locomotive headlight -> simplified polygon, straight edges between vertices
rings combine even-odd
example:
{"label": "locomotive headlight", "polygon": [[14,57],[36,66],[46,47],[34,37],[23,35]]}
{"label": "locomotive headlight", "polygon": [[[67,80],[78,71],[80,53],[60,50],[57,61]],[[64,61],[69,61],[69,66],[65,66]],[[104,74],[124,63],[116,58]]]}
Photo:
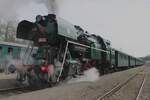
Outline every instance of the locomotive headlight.
{"label": "locomotive headlight", "polygon": [[46,73],[48,73],[49,70],[47,66],[41,66],[40,70],[41,68],[41,72]]}

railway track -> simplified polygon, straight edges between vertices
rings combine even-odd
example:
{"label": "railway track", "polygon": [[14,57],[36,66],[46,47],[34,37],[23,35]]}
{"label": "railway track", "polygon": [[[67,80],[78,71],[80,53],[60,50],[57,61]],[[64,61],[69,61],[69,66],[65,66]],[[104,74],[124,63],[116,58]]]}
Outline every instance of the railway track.
{"label": "railway track", "polygon": [[26,86],[18,86],[20,87],[15,87],[3,89],[0,89],[0,99],[3,98],[11,96],[20,94],[25,93],[26,93],[38,90],[38,89],[33,88]]}
{"label": "railway track", "polygon": [[[127,98],[124,99],[124,96],[129,94],[131,92],[126,92],[124,91],[128,91],[130,90],[129,89],[133,89],[128,87],[130,87],[134,84],[132,83],[138,83],[137,87],[136,88],[136,93],[134,90],[134,95],[133,93],[132,98],[131,100],[140,100],[140,96],[142,95],[142,91],[146,78],[146,73],[145,75],[144,71],[145,70],[141,71],[132,76],[123,82],[117,85],[109,91],[103,95],[102,96],[98,96],[97,100],[129,100],[131,99]],[[121,94],[123,93],[128,93],[126,94]],[[134,81],[136,81],[134,82],[131,82]],[[128,89],[129,90],[125,90],[127,89]],[[134,99],[133,98],[134,96]]]}

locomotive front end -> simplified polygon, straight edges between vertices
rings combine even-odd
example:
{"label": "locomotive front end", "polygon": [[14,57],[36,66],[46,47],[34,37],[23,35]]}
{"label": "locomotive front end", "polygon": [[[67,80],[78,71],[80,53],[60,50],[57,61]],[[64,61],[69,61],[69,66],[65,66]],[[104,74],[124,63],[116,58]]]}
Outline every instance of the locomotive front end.
{"label": "locomotive front end", "polygon": [[[44,83],[44,85],[48,83],[48,85],[51,79],[52,81],[52,77],[54,72],[54,56],[56,56],[57,49],[59,44],[58,44],[60,40],[58,37],[57,32],[58,32],[56,16],[53,14],[49,14],[46,16],[42,16],[40,15],[36,16],[36,21],[34,22],[30,22],[26,20],[21,21],[18,25],[17,30],[17,38],[18,38],[31,41],[33,42],[33,45],[31,46],[35,46],[39,48],[38,49],[36,53],[32,55],[30,56],[32,56],[34,60],[34,64],[27,73],[28,73],[27,78],[28,76],[28,81],[30,85],[34,85],[39,84],[39,85]],[[34,74],[34,75],[32,74],[33,72]],[[55,81],[56,83],[56,78]],[[28,66],[27,64],[26,66]]]}

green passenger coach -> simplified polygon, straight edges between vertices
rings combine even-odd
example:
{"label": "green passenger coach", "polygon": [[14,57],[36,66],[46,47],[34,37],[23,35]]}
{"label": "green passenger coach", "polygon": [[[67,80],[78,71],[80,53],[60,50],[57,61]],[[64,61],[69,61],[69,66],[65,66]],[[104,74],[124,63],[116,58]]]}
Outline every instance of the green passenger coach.
{"label": "green passenger coach", "polygon": [[0,69],[1,71],[5,69],[6,65],[10,62],[6,61],[9,59],[19,59],[20,57],[20,53],[22,49],[28,47],[25,45],[23,45],[15,43],[6,42],[0,41]]}

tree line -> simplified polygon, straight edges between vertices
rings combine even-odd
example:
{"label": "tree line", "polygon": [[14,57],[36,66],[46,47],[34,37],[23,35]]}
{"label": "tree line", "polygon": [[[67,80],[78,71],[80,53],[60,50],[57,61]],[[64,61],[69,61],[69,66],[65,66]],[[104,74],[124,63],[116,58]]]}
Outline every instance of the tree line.
{"label": "tree line", "polygon": [[150,61],[150,55],[148,55],[144,57],[139,57],[145,61]]}
{"label": "tree line", "polygon": [[16,20],[13,21],[9,20],[5,21],[7,20],[3,21],[5,20],[0,20],[0,41],[11,42],[23,44],[24,44],[28,43],[24,40],[18,39],[16,38],[16,34],[17,24],[18,24]]}
{"label": "tree line", "polygon": [[4,21],[0,20],[0,41],[13,42],[15,42],[16,38],[15,39],[16,30],[16,26],[18,25],[15,25],[13,21]]}

